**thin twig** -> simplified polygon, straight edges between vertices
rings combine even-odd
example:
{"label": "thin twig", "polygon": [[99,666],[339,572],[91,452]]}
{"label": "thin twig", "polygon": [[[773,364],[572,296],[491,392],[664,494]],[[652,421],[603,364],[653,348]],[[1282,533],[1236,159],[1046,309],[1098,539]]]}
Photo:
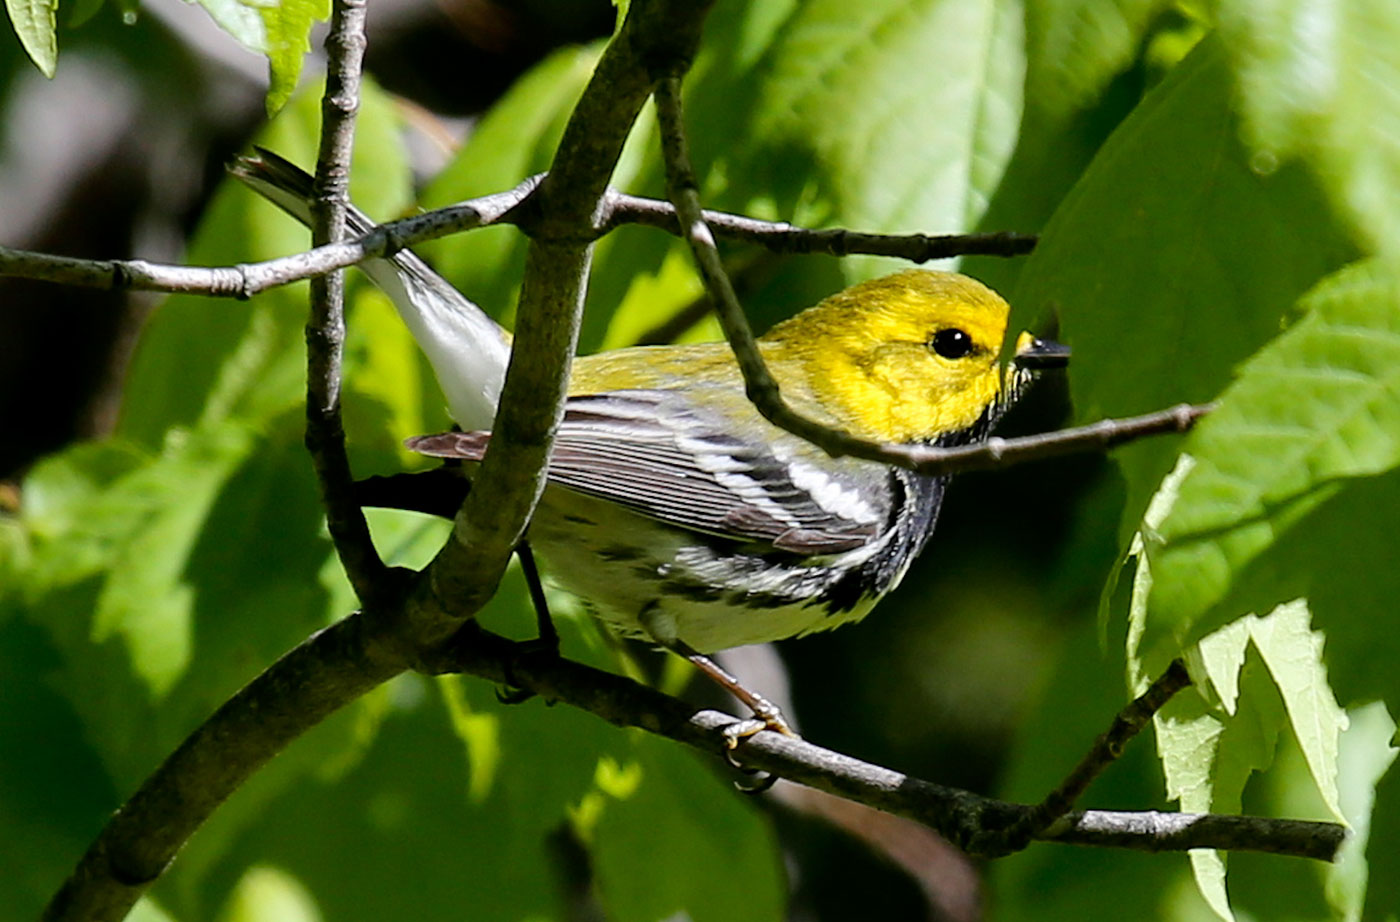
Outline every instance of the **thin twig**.
{"label": "thin twig", "polygon": [[1214,403],[1201,405],[1181,404],[1167,409],[1133,417],[1100,420],[1086,425],[1015,438],[992,437],[982,443],[950,448],[889,445],[867,454],[856,454],[928,474],[944,474],[1006,467],[1025,462],[1107,449],[1148,436],[1185,432],[1216,407]]}
{"label": "thin twig", "polygon": [[[1266,852],[1332,861],[1346,831],[1334,823],[1247,817],[1136,812],[1078,811],[1014,841],[1006,833],[1039,808],[992,799],[922,780],[777,733],[761,731],[729,754],[743,767],[769,772],[826,792],[925,823],[969,853],[996,857],[1025,846],[1027,839],[1152,851],[1216,848]],[[740,718],[695,707],[623,677],[563,658],[539,656],[534,648],[488,633],[472,623],[427,666],[431,671],[465,673],[530,690],[547,701],[565,702],[621,726],[638,727],[716,755],[727,752],[724,730]]]}
{"label": "thin twig", "polygon": [[352,266],[375,257],[386,258],[411,244],[502,223],[517,223],[510,217],[539,182],[533,177],[512,189],[381,225],[362,237],[268,260],[225,267],[202,267],[160,264],[142,260],[85,260],[26,251],[0,246],[0,275],[105,290],[140,290],[246,299],[266,290]]}
{"label": "thin twig", "polygon": [[[874,234],[842,229],[806,229],[783,222],[769,222],[745,216],[704,209],[701,216],[716,236],[759,245],[779,254],[819,253],[836,256],[869,255],[901,258],[918,263],[964,255],[1019,256],[1031,252],[1037,241],[1036,235],[1005,232],[947,235],[905,234]],[[605,229],[629,223],[650,226],[678,234],[682,234],[673,203],[614,192],[608,197]]]}
{"label": "thin twig", "polygon": [[1150,723],[1154,715],[1177,693],[1191,684],[1191,679],[1182,661],[1178,659],[1144,692],[1121,710],[1108,729],[1096,739],[1092,747],[1059,786],[1048,794],[1042,802],[1025,814],[1009,832],[1011,838],[1036,835],[1067,815],[1086,789],[1106,768],[1120,757],[1124,746]]}
{"label": "thin twig", "polygon": [[[536,218],[530,208],[521,208],[546,174],[527,179],[514,188],[380,225],[361,237],[270,260],[224,267],[201,267],[153,263],[145,260],[85,260],[0,246],[0,275],[105,290],[139,290],[247,299],[266,290],[352,266],[374,257],[385,257],[418,243],[489,226],[511,224],[533,237]],[[703,215],[717,235],[761,245],[777,253],[822,253],[839,256],[861,254],[900,257],[918,262],[960,255],[1013,256],[1030,251],[1035,236],[1004,233],[936,236],[871,234],[843,229],[808,229],[705,209]],[[628,195],[609,189],[601,201],[596,222],[583,234],[594,239],[623,224],[636,223],[679,234],[674,206],[668,202]]]}
{"label": "thin twig", "polygon": [[[354,497],[354,483],[347,452],[341,412],[341,400],[345,331],[343,270],[313,277],[310,286],[310,315],[306,328],[308,373],[305,440],[316,473],[332,541],[349,580],[361,601],[369,602],[381,589],[386,569],[374,547],[365,517]],[[327,80],[322,102],[322,130],[311,201],[313,245],[337,243],[345,236],[350,164],[365,44],[366,0],[335,0],[326,42]]]}
{"label": "thin twig", "polygon": [[739,304],[699,202],[698,188],[690,158],[684,129],[679,74],[670,74],[659,80],[654,91],[666,173],[668,194],[675,208],[682,235],[691,249],[725,335],[732,347],[745,382],[748,397],[765,417],[776,424],[819,445],[832,453],[850,454],[857,444],[867,450],[879,449],[880,445],[817,425],[794,413],[782,400],[778,387],[761,356],[746,316]]}

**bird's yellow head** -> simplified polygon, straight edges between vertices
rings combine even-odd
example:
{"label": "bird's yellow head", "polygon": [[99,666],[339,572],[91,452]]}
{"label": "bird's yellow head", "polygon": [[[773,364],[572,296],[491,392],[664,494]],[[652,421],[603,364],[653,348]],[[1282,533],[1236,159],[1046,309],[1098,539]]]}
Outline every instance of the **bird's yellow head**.
{"label": "bird's yellow head", "polygon": [[1030,368],[1062,364],[1068,352],[1023,333],[1017,342],[1017,360],[1003,370],[998,362],[1010,309],[1000,296],[977,281],[956,273],[914,269],[851,286],[775,327],[763,337],[765,355],[807,379],[798,386],[806,392],[820,394],[822,407],[848,430],[871,439],[904,443],[927,442],[989,422],[998,410],[1011,402],[1030,377]]}

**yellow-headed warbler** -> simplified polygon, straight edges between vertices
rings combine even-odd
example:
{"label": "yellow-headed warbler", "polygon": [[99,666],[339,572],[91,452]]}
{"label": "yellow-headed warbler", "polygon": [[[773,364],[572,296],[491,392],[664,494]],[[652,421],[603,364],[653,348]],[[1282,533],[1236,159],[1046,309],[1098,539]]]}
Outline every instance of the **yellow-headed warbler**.
{"label": "yellow-headed warbler", "polygon": [[[528,530],[551,579],[580,597],[597,616],[622,635],[649,639],[690,658],[726,686],[737,685],[702,654],[829,629],[859,619],[900,580],[932,532],[947,479],[853,458],[836,458],[764,420],[745,396],[743,380],[727,344],[625,348],[578,359],[549,466],[547,487]],[[790,405],[812,419],[871,440],[950,447],[983,440],[1037,369],[1065,364],[1067,349],[1022,333],[1010,366],[998,363],[1009,311],[1002,298],[973,279],[953,273],[914,269],[849,287],[773,328],[759,340],[762,354]],[[484,453],[509,350],[509,335],[408,251],[364,267],[389,294],[432,363],[454,418],[465,431],[410,439],[410,448],[437,457],[479,460]],[[266,153],[234,165],[235,176],[304,221],[310,177]],[[760,697],[739,688],[740,695],[772,728],[785,729],[779,714]],[[361,234],[374,226],[357,212],[351,226]]]}

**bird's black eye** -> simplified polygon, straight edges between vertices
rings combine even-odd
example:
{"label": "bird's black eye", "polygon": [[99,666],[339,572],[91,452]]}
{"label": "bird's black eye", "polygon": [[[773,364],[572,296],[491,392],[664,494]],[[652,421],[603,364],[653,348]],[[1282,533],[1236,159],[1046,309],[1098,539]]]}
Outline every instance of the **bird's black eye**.
{"label": "bird's black eye", "polygon": [[957,359],[967,356],[973,349],[973,342],[971,336],[963,330],[956,328],[946,328],[936,332],[930,340],[930,345],[936,354],[947,359]]}

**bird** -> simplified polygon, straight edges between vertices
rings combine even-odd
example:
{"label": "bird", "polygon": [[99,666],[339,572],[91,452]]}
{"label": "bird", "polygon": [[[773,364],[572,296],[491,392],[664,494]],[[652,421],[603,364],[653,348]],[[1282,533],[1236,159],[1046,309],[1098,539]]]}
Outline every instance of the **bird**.
{"label": "bird", "polygon": [[[747,399],[742,375],[727,343],[627,347],[577,358],[547,471],[547,485],[526,532],[549,580],[581,599],[588,610],[619,636],[645,640],[685,657],[749,707],[755,716],[728,734],[731,744],[763,728],[793,733],[781,711],[713,661],[716,651],[824,631],[859,620],[898,585],[934,529],[949,477],[922,474],[881,462],[833,455],[767,421]],[[757,340],[759,350],[790,407],[821,424],[881,443],[951,447],[982,442],[1039,371],[1066,365],[1070,351],[1059,343],[1021,333],[1009,364],[1000,361],[1009,315],[1007,302],[984,284],[956,272],[914,268],[851,285],[773,327]],[[407,447],[429,456],[475,463],[483,458],[510,348],[510,334],[406,249],[361,267],[386,291],[429,359],[459,430],[410,438]],[[232,164],[233,175],[305,223],[309,221],[310,176],[267,150]],[[368,234],[374,223],[353,208],[347,221],[353,233]]]}

